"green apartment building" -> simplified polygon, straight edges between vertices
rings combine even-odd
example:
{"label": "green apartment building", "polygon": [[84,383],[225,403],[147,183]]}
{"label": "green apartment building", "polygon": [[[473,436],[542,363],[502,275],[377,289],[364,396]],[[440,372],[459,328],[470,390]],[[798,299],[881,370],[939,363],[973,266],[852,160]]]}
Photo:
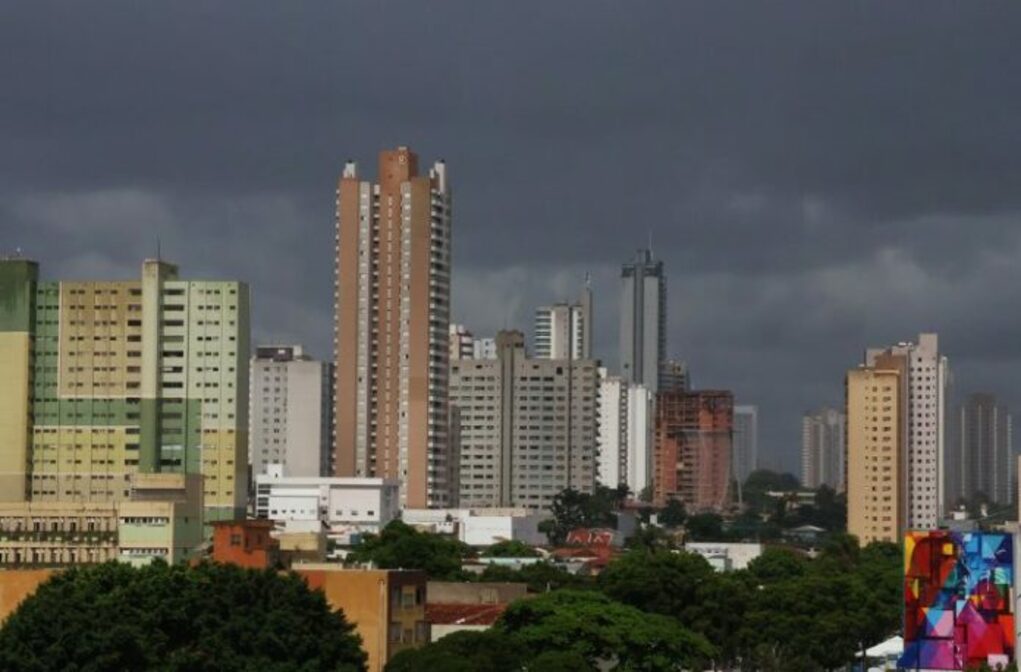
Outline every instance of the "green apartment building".
{"label": "green apartment building", "polygon": [[205,523],[244,517],[247,492],[247,430],[249,335],[249,299],[247,286],[242,282],[182,280],[174,265],[158,260],[145,260],[140,281],[40,281],[38,264],[24,258],[0,258],[0,502],[121,502],[129,499],[132,473],[201,474]]}

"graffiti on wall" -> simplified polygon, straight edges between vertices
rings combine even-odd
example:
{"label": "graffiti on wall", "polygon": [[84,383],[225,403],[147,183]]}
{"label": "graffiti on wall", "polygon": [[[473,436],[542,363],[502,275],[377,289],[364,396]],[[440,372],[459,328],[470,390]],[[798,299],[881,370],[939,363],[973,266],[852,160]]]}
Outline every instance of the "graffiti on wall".
{"label": "graffiti on wall", "polygon": [[905,539],[905,573],[904,652],[898,667],[909,670],[968,670],[985,663],[994,669],[1014,661],[1014,591],[1013,536],[1003,533],[939,531],[909,532]]}

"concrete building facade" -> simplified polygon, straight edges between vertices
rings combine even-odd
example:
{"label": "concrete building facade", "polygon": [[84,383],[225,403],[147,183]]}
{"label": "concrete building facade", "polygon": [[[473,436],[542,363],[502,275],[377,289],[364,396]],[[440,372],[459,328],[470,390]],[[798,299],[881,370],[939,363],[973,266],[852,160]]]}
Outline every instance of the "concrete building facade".
{"label": "concrete building facade", "polygon": [[901,404],[904,411],[905,424],[901,428],[905,450],[903,475],[907,489],[906,500],[906,523],[909,528],[935,529],[943,517],[945,499],[945,437],[946,396],[949,376],[947,358],[940,354],[937,333],[921,333],[917,343],[905,342],[886,348],[874,348],[866,351],[865,366],[883,366],[881,362],[900,357],[904,364],[904,375],[901,379]]}
{"label": "concrete building facade", "polygon": [[446,166],[442,161],[435,163],[427,175],[419,175],[418,156],[405,147],[380,152],[377,183],[360,180],[355,162],[347,162],[339,181],[337,195],[335,314],[335,436],[333,464],[336,476],[394,479],[401,483],[401,502],[411,507],[444,506],[449,500],[450,457],[447,379],[448,375],[451,258],[451,197]]}
{"label": "concrete building facade", "polygon": [[640,250],[634,261],[624,264],[622,271],[622,282],[620,336],[620,364],[622,377],[630,383],[643,385],[654,393],[659,390],[661,366],[665,360],[666,344],[666,280],[662,261],[654,261],[651,250]]}
{"label": "concrete building facade", "polygon": [[739,482],[743,484],[750,474],[758,468],[758,407],[754,405],[735,405],[734,410],[733,447],[733,462],[732,466],[734,478]]}
{"label": "concrete building facade", "polygon": [[846,410],[848,533],[856,535],[863,546],[874,541],[886,541],[899,544],[907,525],[907,486],[904,478],[905,438],[902,428],[905,422],[904,396],[902,378],[907,375],[907,363],[904,357],[880,357],[874,366],[849,370],[846,379]]}
{"label": "concrete building facade", "polygon": [[253,476],[266,473],[267,465],[280,465],[287,476],[314,477],[329,475],[331,469],[332,441],[332,365],[314,359],[305,354],[300,345],[258,346],[250,365],[250,439],[249,462]]}
{"label": "concrete building facade", "polygon": [[645,386],[629,384],[620,377],[607,375],[606,369],[600,369],[599,423],[598,436],[598,477],[601,484],[612,488],[625,483],[635,497],[652,483],[652,452],[655,397]]}
{"label": "concrete building facade", "polygon": [[595,486],[598,397],[598,363],[592,360],[547,360],[526,357],[523,334],[514,331],[497,334],[497,360],[463,360],[452,364],[450,372],[451,404],[460,415],[460,504],[463,508],[520,506],[536,509],[547,508],[557,493],[569,486],[583,492],[591,492]]}
{"label": "concrete building facade", "polygon": [[0,376],[5,382],[0,397],[0,499],[7,501],[42,501],[117,502],[129,499],[132,473],[200,473],[204,484],[205,520],[211,521],[243,515],[247,496],[249,291],[244,283],[180,280],[176,267],[161,260],[145,260],[139,281],[41,281],[37,263],[20,258],[0,260]]}
{"label": "concrete building facade", "polygon": [[599,379],[600,383],[598,425],[598,465],[597,478],[600,484],[613,488],[627,480],[627,386],[623,379],[617,376],[610,376],[606,368],[599,368]]}
{"label": "concrete building facade", "polygon": [[400,515],[399,492],[397,481],[377,478],[339,477],[285,477],[277,467],[271,467],[268,473],[256,477],[256,493],[255,514],[258,519],[273,520],[282,530],[295,532],[325,530],[333,538],[348,544],[352,535],[364,533],[376,533]]}
{"label": "concrete building facade", "polygon": [[1012,437],[1012,418],[1008,409],[997,401],[995,394],[977,393],[968,396],[966,400],[955,407],[951,421],[952,435],[948,443],[946,467],[946,504],[950,507],[981,497],[987,498],[988,502],[1003,505],[1009,504],[1015,495],[1017,474],[1014,468],[1014,453]]}
{"label": "concrete building facade", "polygon": [[671,499],[680,499],[690,512],[723,511],[731,502],[733,395],[728,391],[693,391],[688,393],[661,393],[657,395],[656,407],[653,488],[653,499],[659,505],[664,505]]}
{"label": "concrete building facade", "polygon": [[400,651],[425,645],[431,641],[430,631],[425,612],[427,592],[427,578],[425,572],[400,570],[345,569],[334,564],[294,564],[293,570],[305,579],[311,589],[322,590],[331,609],[342,609],[349,622],[353,623],[367,654],[367,672],[382,672],[389,660]]}
{"label": "concrete building facade", "polygon": [[815,489],[825,485],[840,493],[844,490],[846,481],[845,467],[846,463],[846,417],[843,412],[830,408],[824,408],[803,416],[802,428],[801,479],[803,488]]}
{"label": "concrete building facade", "polygon": [[158,559],[171,564],[184,561],[198,554],[203,541],[201,476],[193,474],[132,474],[129,499],[117,502],[32,501],[0,504],[0,567],[37,567],[91,564],[115,560],[138,565]]}
{"label": "concrete building facade", "polygon": [[541,359],[554,359],[558,360],[575,359],[591,359],[592,295],[590,287],[586,286],[578,303],[559,303],[537,308],[535,315],[534,338],[535,357]]}

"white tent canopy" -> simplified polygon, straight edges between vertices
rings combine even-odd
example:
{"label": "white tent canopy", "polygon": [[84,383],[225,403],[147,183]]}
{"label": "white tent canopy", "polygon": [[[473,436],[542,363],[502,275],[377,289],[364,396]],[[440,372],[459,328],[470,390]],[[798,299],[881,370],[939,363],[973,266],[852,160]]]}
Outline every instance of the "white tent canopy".
{"label": "white tent canopy", "polygon": [[[892,656],[898,656],[903,653],[904,643],[902,636],[895,636],[866,650],[866,656],[870,658],[886,658]],[[861,657],[860,651],[855,657]]]}

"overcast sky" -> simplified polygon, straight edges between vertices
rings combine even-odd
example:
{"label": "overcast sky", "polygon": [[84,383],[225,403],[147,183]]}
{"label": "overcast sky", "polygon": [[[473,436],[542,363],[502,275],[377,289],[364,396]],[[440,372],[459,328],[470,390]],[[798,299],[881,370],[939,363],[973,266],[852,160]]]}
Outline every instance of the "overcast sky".
{"label": "overcast sky", "polygon": [[843,371],[859,362],[864,346],[914,338],[921,330],[937,330],[953,371],[956,392],[990,391],[1021,408],[1021,4],[1004,2],[479,2],[245,2],[4,2],[0,14],[0,251],[20,246],[52,278],[132,277],[162,239],[163,256],[180,263],[184,276],[245,279],[252,285],[255,341],[300,342],[322,357],[330,351],[334,186],[344,160],[353,157],[370,176],[380,148],[410,144],[425,165],[446,158],[455,192],[454,317],[480,335],[510,325],[530,333],[533,306],[574,296],[588,271],[593,277],[597,315],[596,354],[616,367],[619,266],[651,237],[669,275],[669,353],[690,363],[696,387],[733,389],[740,403],[759,404],[764,456],[796,470],[802,412],[843,402]]}

